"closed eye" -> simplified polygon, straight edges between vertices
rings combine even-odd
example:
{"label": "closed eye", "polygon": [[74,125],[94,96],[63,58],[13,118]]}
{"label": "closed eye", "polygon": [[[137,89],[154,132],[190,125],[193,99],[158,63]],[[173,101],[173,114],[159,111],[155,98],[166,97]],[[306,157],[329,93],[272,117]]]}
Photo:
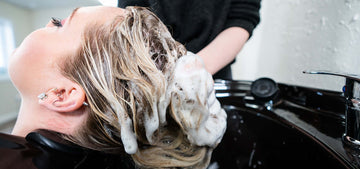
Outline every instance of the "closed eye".
{"label": "closed eye", "polygon": [[60,19],[59,19],[53,17],[51,18],[51,22],[52,22],[54,26],[61,27],[63,26]]}

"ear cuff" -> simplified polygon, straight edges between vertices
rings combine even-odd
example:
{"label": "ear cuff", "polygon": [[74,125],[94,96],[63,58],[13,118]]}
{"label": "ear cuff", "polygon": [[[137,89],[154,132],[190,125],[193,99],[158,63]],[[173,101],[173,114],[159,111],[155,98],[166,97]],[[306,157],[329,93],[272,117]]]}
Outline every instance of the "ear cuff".
{"label": "ear cuff", "polygon": [[37,99],[43,100],[47,98],[47,94],[46,93],[42,93],[37,96],[39,98]]}
{"label": "ear cuff", "polygon": [[[37,99],[43,100],[47,98],[49,96],[46,94],[47,92],[44,92],[42,93],[37,96],[39,98]],[[54,89],[50,89],[48,92],[53,91],[57,91],[57,88],[52,88]]]}

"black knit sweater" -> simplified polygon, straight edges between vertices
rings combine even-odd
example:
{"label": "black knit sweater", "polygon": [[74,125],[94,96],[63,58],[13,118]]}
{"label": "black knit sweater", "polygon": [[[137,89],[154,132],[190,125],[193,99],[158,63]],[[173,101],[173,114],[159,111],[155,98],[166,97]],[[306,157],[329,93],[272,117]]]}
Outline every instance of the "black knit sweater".
{"label": "black knit sweater", "polygon": [[230,27],[241,27],[247,30],[251,35],[253,30],[258,24],[260,19],[259,16],[260,0],[118,0],[118,6],[124,8],[127,6],[138,6],[149,7],[168,27],[174,38],[181,43],[184,44],[187,50],[197,53],[198,52],[207,45],[223,30]]}

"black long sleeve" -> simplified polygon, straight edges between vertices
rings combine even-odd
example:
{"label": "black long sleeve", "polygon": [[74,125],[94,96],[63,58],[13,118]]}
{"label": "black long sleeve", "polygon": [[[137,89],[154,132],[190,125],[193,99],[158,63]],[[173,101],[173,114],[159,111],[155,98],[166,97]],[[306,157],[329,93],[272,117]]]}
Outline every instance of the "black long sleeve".
{"label": "black long sleeve", "polygon": [[[241,27],[248,31],[251,36],[254,29],[258,24],[260,20],[259,14],[260,4],[260,0],[118,0],[118,6],[124,8],[127,6],[138,6],[149,7],[164,23],[168,28],[176,40],[185,45],[188,50],[196,53],[205,47],[220,33],[227,28],[232,27]],[[232,79],[231,70],[230,66],[233,61],[213,76],[214,78],[227,79]]]}
{"label": "black long sleeve", "polygon": [[127,6],[140,6],[149,7],[167,26],[175,39],[185,45],[187,49],[195,53],[199,51],[207,45],[222,31],[227,28],[236,26],[237,27],[241,27],[248,31],[250,35],[259,22],[260,18],[259,16],[260,0],[118,0],[118,6],[124,8]]}
{"label": "black long sleeve", "polygon": [[260,8],[260,0],[232,0],[230,10],[227,19],[226,23],[225,28],[228,28],[234,26],[241,27],[248,31],[251,37],[253,31],[258,24],[260,20],[259,12]]}

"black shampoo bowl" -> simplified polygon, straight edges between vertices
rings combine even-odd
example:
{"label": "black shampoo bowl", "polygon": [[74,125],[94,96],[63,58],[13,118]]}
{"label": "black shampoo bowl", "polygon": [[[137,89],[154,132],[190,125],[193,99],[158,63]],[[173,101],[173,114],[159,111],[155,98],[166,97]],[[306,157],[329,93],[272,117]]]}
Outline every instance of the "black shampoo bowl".
{"label": "black shampoo bowl", "polygon": [[222,104],[228,115],[228,127],[223,140],[215,150],[213,154],[210,168],[229,169],[255,168],[278,169],[317,169],[324,168],[329,169],[358,168],[355,155],[359,151],[352,149],[349,150],[342,141],[342,137],[345,129],[345,99],[341,92],[335,92],[289,85],[283,84],[277,84],[278,93],[267,101],[257,99],[251,93],[251,86],[252,82],[246,81],[231,81],[217,80],[215,84],[217,97]]}

